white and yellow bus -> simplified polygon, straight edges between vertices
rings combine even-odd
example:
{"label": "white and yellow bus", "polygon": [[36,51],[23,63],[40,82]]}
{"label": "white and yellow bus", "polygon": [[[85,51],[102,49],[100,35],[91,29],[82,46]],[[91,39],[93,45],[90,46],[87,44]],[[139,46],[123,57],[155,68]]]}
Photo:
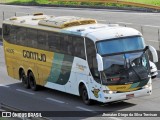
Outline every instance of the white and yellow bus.
{"label": "white and yellow bus", "polygon": [[153,58],[153,63],[158,61],[156,50],[151,46],[145,46],[144,40],[141,33],[135,29],[119,26],[115,24],[99,24],[96,20],[71,16],[63,16],[57,17],[40,14],[35,14],[33,15],[17,17],[12,17],[3,21],[3,41],[5,56],[5,60],[7,68],[8,74],[11,77],[22,81],[24,87],[36,90],[38,86],[44,86],[53,89],[76,95],[81,96],[85,104],[91,104],[93,100],[105,103],[119,100],[123,100],[141,96],[150,95],[152,91],[152,84],[151,80],[149,60],[147,51],[151,51]]}

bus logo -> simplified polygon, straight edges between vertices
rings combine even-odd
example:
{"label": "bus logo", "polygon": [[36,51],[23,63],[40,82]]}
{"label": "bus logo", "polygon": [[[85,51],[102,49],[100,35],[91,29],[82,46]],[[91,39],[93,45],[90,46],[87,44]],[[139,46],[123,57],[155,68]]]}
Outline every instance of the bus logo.
{"label": "bus logo", "polygon": [[46,55],[44,54],[40,54],[36,52],[29,51],[25,50],[23,50],[23,57],[26,58],[40,61],[45,62],[46,62]]}

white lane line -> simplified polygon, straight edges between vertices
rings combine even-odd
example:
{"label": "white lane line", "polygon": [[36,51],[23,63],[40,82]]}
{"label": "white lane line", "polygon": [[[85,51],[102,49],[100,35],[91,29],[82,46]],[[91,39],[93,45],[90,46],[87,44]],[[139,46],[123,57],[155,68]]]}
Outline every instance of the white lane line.
{"label": "white lane line", "polygon": [[25,93],[32,95],[36,94],[34,93],[30,92],[20,89],[16,89],[17,91]]}
{"label": "white lane line", "polygon": [[106,22],[106,20],[97,20],[101,22]]}
{"label": "white lane line", "polygon": [[145,40],[148,41],[154,42],[158,42],[160,41],[152,40]]}
{"label": "white lane line", "polygon": [[76,108],[80,109],[84,111],[90,111],[88,112],[97,113],[95,111],[82,107],[78,106]]}
{"label": "white lane line", "polygon": [[149,25],[145,25],[143,26],[151,27],[160,28],[160,26]]}
{"label": "white lane line", "polygon": [[1,84],[0,83],[0,87],[4,87],[9,88],[10,86],[5,85]]}
{"label": "white lane line", "polygon": [[61,103],[62,104],[66,102],[62,101],[56,99],[50,98],[45,98],[48,100],[55,101],[53,102]]}
{"label": "white lane line", "polygon": [[122,120],[122,119],[115,117],[109,117],[110,119],[117,120]]}
{"label": "white lane line", "polygon": [[122,24],[128,24],[129,25],[134,23],[130,23],[122,22],[117,22],[115,23]]}

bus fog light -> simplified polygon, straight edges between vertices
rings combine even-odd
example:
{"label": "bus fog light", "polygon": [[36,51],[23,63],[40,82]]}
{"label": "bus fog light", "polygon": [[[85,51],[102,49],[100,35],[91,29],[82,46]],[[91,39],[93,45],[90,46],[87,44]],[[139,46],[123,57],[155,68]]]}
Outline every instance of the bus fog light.
{"label": "bus fog light", "polygon": [[111,94],[116,93],[116,91],[104,90],[103,91],[104,93]]}

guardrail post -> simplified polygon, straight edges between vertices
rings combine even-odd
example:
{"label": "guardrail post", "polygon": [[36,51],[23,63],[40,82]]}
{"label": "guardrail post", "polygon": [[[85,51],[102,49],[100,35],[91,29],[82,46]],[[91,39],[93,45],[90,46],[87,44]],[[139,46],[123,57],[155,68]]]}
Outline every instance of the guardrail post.
{"label": "guardrail post", "polygon": [[15,17],[17,15],[15,11]]}

